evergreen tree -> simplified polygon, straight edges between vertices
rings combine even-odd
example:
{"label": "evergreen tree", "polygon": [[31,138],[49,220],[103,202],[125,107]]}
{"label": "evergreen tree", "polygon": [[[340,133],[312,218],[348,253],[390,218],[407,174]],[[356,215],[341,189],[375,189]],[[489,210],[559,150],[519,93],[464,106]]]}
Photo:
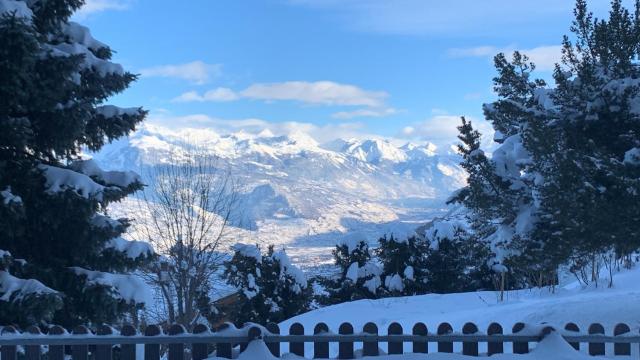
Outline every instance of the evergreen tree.
{"label": "evergreen tree", "polygon": [[490,252],[486,244],[460,227],[455,227],[452,234],[440,234],[436,231],[430,235],[431,248],[425,260],[425,266],[427,270],[427,287],[430,292],[441,293],[447,293],[484,290],[492,287],[491,270],[486,262],[490,257]]}
{"label": "evergreen tree", "polygon": [[412,236],[404,240],[399,240],[392,235],[388,238],[385,236],[379,239],[379,245],[376,250],[376,254],[383,267],[382,275],[386,289],[391,294],[397,296],[406,296],[410,295],[423,294],[427,292],[427,271],[426,260],[429,253],[429,243]]}
{"label": "evergreen tree", "polygon": [[225,263],[225,276],[229,284],[239,289],[241,302],[232,315],[238,327],[248,322],[253,322],[265,325],[270,322],[278,323],[284,320],[309,310],[311,295],[311,291],[306,278],[300,269],[292,265],[284,250],[276,251],[270,246],[266,255],[261,255],[259,247],[248,245],[238,244],[233,247],[234,255],[232,259]]}
{"label": "evergreen tree", "polygon": [[382,271],[378,265],[372,260],[370,250],[367,242],[363,240],[357,241],[351,239],[337,245],[333,252],[336,265],[339,267],[339,274],[334,278],[325,279],[322,284],[330,295],[324,300],[325,304],[332,304],[368,298],[371,299],[381,296],[383,292],[380,276]]}
{"label": "evergreen tree", "polygon": [[499,75],[493,80],[499,100],[484,106],[485,115],[497,131],[495,139],[500,145],[490,159],[479,151],[478,134],[463,120],[461,131],[463,166],[469,173],[469,184],[451,200],[464,204],[469,210],[469,217],[476,235],[497,248],[496,261],[508,266],[517,283],[527,286],[553,285],[557,283],[557,268],[567,264],[580,277],[589,281],[586,271],[590,271],[591,280],[598,280],[600,258],[611,258],[611,253],[622,259],[640,247],[640,211],[637,205],[640,195],[640,168],[634,154],[640,152],[640,112],[637,105],[640,101],[640,66],[637,62],[640,50],[640,2],[636,2],[633,13],[623,7],[620,0],[612,0],[608,20],[594,19],[584,0],[577,0],[574,13],[575,19],[571,28],[574,38],[563,37],[562,63],[557,65],[554,74],[555,88],[547,88],[543,81],[530,79],[535,68],[524,55],[516,52],[510,62],[500,53],[494,60]]}
{"label": "evergreen tree", "polygon": [[[111,219],[106,214],[107,204],[122,199],[142,186],[137,175],[127,172],[107,172],[100,169],[91,160],[81,160],[82,149],[98,150],[107,142],[129,134],[147,113],[140,108],[124,109],[104,104],[105,100],[127,88],[136,77],[110,61],[112,51],[108,46],[92,38],[87,28],[69,21],[70,15],[84,3],[79,0],[13,1],[13,7],[0,13],[0,165],[0,247],[25,261],[19,272],[20,276],[36,280],[57,293],[60,297],[47,296],[35,310],[19,297],[0,293],[0,309],[14,309],[0,313],[0,324],[16,323],[22,325],[54,322],[67,326],[102,322],[113,323],[141,307],[144,297],[139,294],[125,298],[124,285],[136,280],[127,275],[149,257],[149,251],[131,252],[132,247],[118,236],[129,226],[126,219]],[[0,279],[0,292],[12,287],[6,272]]]}

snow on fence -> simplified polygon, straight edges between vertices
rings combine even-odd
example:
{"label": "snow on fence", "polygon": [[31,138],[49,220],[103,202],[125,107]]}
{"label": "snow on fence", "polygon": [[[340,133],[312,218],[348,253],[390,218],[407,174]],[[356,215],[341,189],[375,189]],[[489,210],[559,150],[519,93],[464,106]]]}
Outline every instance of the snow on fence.
{"label": "snow on fence", "polygon": [[[483,334],[474,323],[465,323],[461,333],[455,332],[450,324],[442,323],[431,333],[424,323],[416,323],[408,335],[399,323],[393,323],[388,326],[386,335],[380,335],[378,327],[375,323],[366,323],[361,332],[356,333],[351,323],[340,324],[337,334],[331,331],[325,323],[318,323],[313,329],[313,334],[306,334],[303,325],[299,323],[291,324],[287,335],[280,334],[279,326],[271,323],[265,327],[253,324],[238,329],[227,323],[213,332],[206,325],[197,325],[190,334],[180,325],[172,325],[165,334],[158,325],[147,326],[143,333],[138,333],[133,326],[123,326],[119,333],[109,326],[100,326],[95,334],[82,325],[69,332],[59,326],[49,327],[44,335],[38,327],[31,327],[21,334],[11,326],[3,328],[0,334],[0,360],[17,360],[19,350],[24,350],[24,360],[40,360],[43,353],[43,345],[48,347],[47,360],[65,360],[65,355],[71,355],[71,360],[110,360],[114,359],[127,360],[143,359],[148,360],[183,360],[187,359],[202,360],[214,354],[221,358],[230,358],[245,350],[250,341],[263,340],[274,357],[280,357],[282,344],[287,344],[290,353],[303,357],[312,355],[314,359],[329,359],[329,343],[338,343],[338,359],[354,359],[354,343],[361,343],[362,356],[381,356],[380,343],[387,343],[387,354],[424,353],[432,352],[449,353],[454,352],[454,343],[461,343],[462,355],[479,356],[479,344],[486,343],[487,355],[505,353],[505,345],[510,345],[513,353],[520,354],[529,353],[531,343],[537,343],[550,333],[558,330],[548,326],[531,326],[520,323],[514,325],[510,334],[505,334],[502,325],[491,323]],[[558,332],[575,350],[580,350],[582,344],[586,344],[585,350],[591,355],[605,355],[605,344],[613,343],[613,355],[631,356],[631,344],[640,344],[640,335],[633,334],[627,324],[619,324],[614,327],[611,335],[606,335],[604,327],[597,323],[589,326],[586,333],[582,333],[576,324],[570,323]],[[305,353],[305,343],[313,343],[313,354]],[[137,345],[143,345],[144,353],[138,351]]]}

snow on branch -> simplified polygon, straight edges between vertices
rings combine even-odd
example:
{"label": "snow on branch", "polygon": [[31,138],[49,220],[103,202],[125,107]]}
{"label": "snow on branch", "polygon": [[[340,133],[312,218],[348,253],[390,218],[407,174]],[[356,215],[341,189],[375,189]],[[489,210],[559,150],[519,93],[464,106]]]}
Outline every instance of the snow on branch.
{"label": "snow on branch", "polygon": [[122,188],[126,188],[137,183],[141,183],[141,179],[139,175],[132,171],[103,171],[92,158],[87,160],[81,160],[73,162],[70,167],[74,170],[95,179],[101,183],[105,184],[107,186],[116,186]]}
{"label": "snow on branch", "polygon": [[88,285],[96,285],[110,287],[116,297],[130,303],[151,303],[151,297],[148,286],[142,279],[134,275],[126,274],[118,274],[89,270],[78,267],[69,268],[77,275],[86,277],[86,281]]}
{"label": "snow on branch", "polygon": [[46,286],[40,282],[34,279],[24,279],[18,278],[10,274],[6,271],[0,271],[0,301],[11,302],[18,302],[30,295],[51,295],[58,294],[58,292]]}
{"label": "snow on branch", "polygon": [[68,169],[67,169],[41,164],[37,167],[43,171],[46,181],[45,186],[49,194],[56,194],[67,190],[71,190],[85,198],[94,198],[99,201],[103,201],[103,194],[106,187],[95,182],[88,176],[69,169]]}
{"label": "snow on branch", "polygon": [[131,241],[118,237],[112,239],[108,241],[105,247],[111,249],[124,253],[131,259],[136,259],[142,256],[150,256],[155,253],[153,247],[149,243],[141,241]]}

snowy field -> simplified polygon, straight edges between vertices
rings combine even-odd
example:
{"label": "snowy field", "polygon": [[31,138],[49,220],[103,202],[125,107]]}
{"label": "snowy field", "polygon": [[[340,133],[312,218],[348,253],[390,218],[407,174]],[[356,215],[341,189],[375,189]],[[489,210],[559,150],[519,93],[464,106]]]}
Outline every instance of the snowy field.
{"label": "snowy field", "polygon": [[[466,322],[475,322],[481,331],[485,331],[490,323],[499,322],[507,333],[515,323],[538,324],[545,323],[562,329],[567,322],[575,322],[583,331],[592,323],[602,323],[609,335],[617,323],[626,323],[636,335],[640,327],[640,267],[617,274],[614,278],[614,288],[606,288],[606,280],[602,281],[601,287],[582,288],[576,283],[570,283],[560,288],[553,294],[546,289],[525,290],[508,292],[504,302],[500,303],[496,292],[477,292],[440,295],[434,294],[410,297],[388,298],[376,300],[362,300],[323,308],[297,316],[280,324],[284,334],[291,324],[298,322],[303,324],[306,332],[312,331],[314,325],[320,322],[326,323],[332,331],[336,331],[342,322],[350,322],[357,332],[364,324],[371,321],[378,325],[380,334],[385,334],[387,326],[393,322],[399,322],[405,329],[410,329],[417,322],[424,322],[432,333],[441,322],[449,322],[458,333]],[[637,359],[638,351],[637,346],[632,346],[632,353]],[[306,352],[312,354],[312,344],[307,344]],[[337,344],[332,344],[332,354],[337,354]],[[505,343],[505,353],[512,350]],[[612,348],[607,348],[607,354],[611,352]],[[432,359],[448,358],[436,356]],[[483,351],[483,343],[479,350]]]}

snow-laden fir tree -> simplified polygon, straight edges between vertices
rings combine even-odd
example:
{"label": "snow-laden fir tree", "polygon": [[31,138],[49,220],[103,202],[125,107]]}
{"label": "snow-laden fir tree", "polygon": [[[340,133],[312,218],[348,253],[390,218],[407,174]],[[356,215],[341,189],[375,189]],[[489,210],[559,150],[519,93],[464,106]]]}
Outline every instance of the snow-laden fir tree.
{"label": "snow-laden fir tree", "polygon": [[484,106],[485,116],[495,127],[498,146],[490,158],[476,149],[473,130],[464,122],[461,128],[463,164],[470,174],[469,185],[453,198],[469,208],[469,218],[477,235],[491,245],[498,267],[505,266],[524,286],[557,284],[557,270],[566,265],[580,278],[586,281],[597,280],[602,262],[612,270],[612,262],[625,258],[639,247],[640,221],[640,168],[637,158],[640,147],[640,66],[638,62],[640,37],[640,3],[636,2],[634,13],[625,9],[620,0],[612,0],[608,20],[594,19],[584,0],[578,0],[574,11],[575,20],[571,28],[574,37],[564,37],[562,63],[557,65],[554,74],[555,87],[549,89],[543,81],[531,79],[534,67],[523,54],[516,52],[510,62],[500,53],[494,60],[499,75],[494,79],[494,88],[500,99]]}
{"label": "snow-laden fir tree", "polygon": [[[110,97],[126,89],[136,77],[110,61],[112,51],[108,46],[94,39],[87,28],[69,21],[70,15],[84,3],[79,0],[34,0],[26,1],[0,0],[0,135],[0,248],[11,253],[0,269],[0,323],[24,325],[53,322],[68,326],[79,324],[113,323],[135,313],[145,299],[141,282],[129,274],[152,252],[145,244],[128,242],[119,237],[128,227],[127,219],[112,219],[106,214],[107,204],[120,200],[142,186],[137,175],[130,172],[109,172],[100,170],[93,161],[80,159],[82,149],[99,150],[105,143],[131,133],[147,113],[140,108],[125,109],[103,103]],[[19,258],[19,270],[14,264]]]}
{"label": "snow-laden fir tree", "polygon": [[269,247],[267,254],[261,254],[259,247],[254,245],[237,244],[232,247],[234,254],[232,259],[225,263],[225,271],[224,275],[228,284],[238,289],[241,301],[232,311],[231,318],[236,325],[241,326],[245,323],[252,322],[265,325],[271,322],[278,323],[284,320],[309,310],[311,295],[311,290],[305,275],[300,269],[293,265],[284,250],[274,251],[273,245]]}
{"label": "snow-laden fir tree", "polygon": [[408,296],[412,295],[423,294],[427,292],[428,285],[426,260],[429,254],[429,244],[425,241],[414,236],[409,237],[405,239],[400,239],[391,235],[390,237],[384,236],[378,240],[378,246],[376,253],[378,259],[382,265],[383,270],[381,275],[384,286],[389,294],[395,296]]}
{"label": "snow-laden fir tree", "polygon": [[381,279],[382,269],[372,257],[367,241],[352,238],[348,238],[340,242],[333,251],[335,263],[339,267],[339,272],[336,276],[323,280],[322,285],[329,294],[325,299],[321,299],[324,303],[329,304],[338,303],[368,298],[371,299],[379,297],[383,294],[384,290]]}

